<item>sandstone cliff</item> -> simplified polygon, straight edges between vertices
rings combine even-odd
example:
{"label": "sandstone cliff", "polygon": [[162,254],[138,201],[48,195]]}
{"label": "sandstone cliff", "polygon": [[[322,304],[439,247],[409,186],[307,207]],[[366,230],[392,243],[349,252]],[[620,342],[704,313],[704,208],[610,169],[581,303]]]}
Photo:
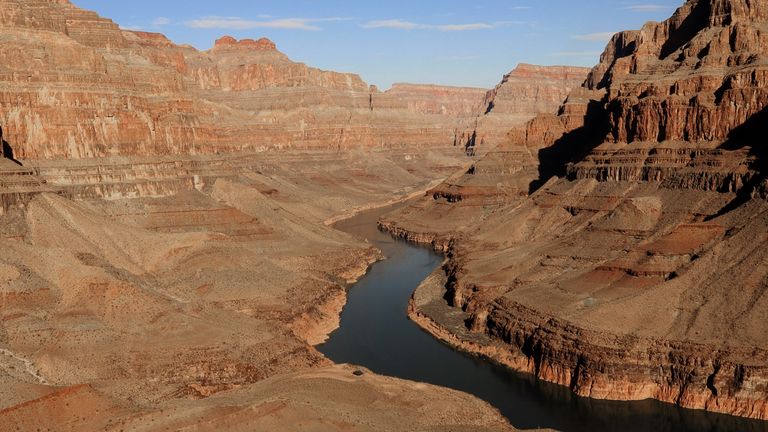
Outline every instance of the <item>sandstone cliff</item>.
{"label": "sandstone cliff", "polygon": [[492,148],[504,142],[508,133],[540,113],[545,114],[555,114],[566,97],[572,90],[581,86],[589,72],[588,68],[561,66],[541,66],[521,64],[504,77],[502,81],[485,95],[482,105],[481,114],[467,135],[468,145]]}
{"label": "sandstone cliff", "polygon": [[[684,406],[762,419],[768,418],[768,365],[765,291],[768,287],[766,173],[767,57],[768,1],[721,0],[689,0],[667,22],[646,24],[642,30],[616,34],[582,88],[571,93],[556,115],[541,115],[510,135],[506,143],[473,166],[438,187],[424,201],[382,221],[382,225],[406,237],[432,241],[449,250],[445,291],[451,305],[463,309],[468,331],[490,335],[492,343],[477,345],[469,337],[453,342],[551,382],[567,386],[580,395],[608,399],[641,399],[650,397]],[[413,315],[437,334],[457,323],[447,322],[449,315],[431,315],[417,306]]]}
{"label": "sandstone cliff", "polygon": [[[415,86],[414,100],[427,96],[423,103],[408,103],[407,89],[395,89],[395,94],[389,97],[371,88],[356,75],[324,71],[291,61],[268,39],[238,41],[228,37],[221,38],[210,51],[202,52],[187,46],[177,46],[160,34],[121,30],[115,23],[63,1],[37,0],[25,1],[3,0],[0,18],[3,61],[0,65],[0,104],[7,140],[21,159],[90,158],[94,157],[175,154],[195,154],[276,148],[334,149],[356,147],[452,146],[460,116],[473,117],[465,107],[467,99],[480,99],[479,91],[434,87],[435,101]],[[374,99],[389,99],[374,110]]]}
{"label": "sandstone cliff", "polygon": [[368,85],[358,75],[324,71],[291,61],[270,40],[220,38],[208,52],[174,44],[161,34],[121,30],[114,22],[60,0],[3,0],[0,24],[3,41],[0,52],[5,60],[0,64],[0,123],[6,128],[6,138],[20,159],[92,158],[114,156],[198,154],[283,148],[320,149],[464,145],[475,118],[495,104],[498,112],[524,119],[552,109],[571,85],[579,71],[566,68],[545,69],[525,65],[507,78],[507,83],[487,96],[479,89],[400,84],[383,93]]}

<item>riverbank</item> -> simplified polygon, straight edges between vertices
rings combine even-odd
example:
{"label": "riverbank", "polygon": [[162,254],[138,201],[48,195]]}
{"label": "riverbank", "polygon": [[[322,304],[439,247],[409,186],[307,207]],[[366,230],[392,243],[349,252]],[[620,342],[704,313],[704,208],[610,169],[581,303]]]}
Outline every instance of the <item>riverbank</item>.
{"label": "riverbank", "polygon": [[[102,160],[76,161],[65,166],[40,168],[41,183],[58,186],[65,194],[38,192],[0,214],[0,242],[7,252],[0,267],[2,277],[0,323],[0,370],[0,431],[45,429],[86,431],[127,429],[159,430],[161,412],[178,414],[172,427],[217,430],[228,427],[259,429],[262,411],[301,417],[302,411],[290,401],[296,394],[261,384],[293,374],[304,376],[336,366],[313,347],[337,326],[350,283],[360,278],[382,254],[369,244],[322,223],[345,208],[359,208],[409,195],[419,185],[426,185],[454,170],[465,158],[458,149],[452,149],[432,164],[417,155],[406,160],[400,152],[254,154],[241,157],[199,158],[191,162],[167,160],[135,170],[134,160],[118,167]],[[472,396],[433,388],[423,404],[415,407],[405,395],[419,384],[402,380],[371,379],[368,393],[380,396],[382,407],[370,408],[365,400],[347,400],[354,391],[354,367],[345,367],[330,387],[316,386],[303,396],[327,410],[314,417],[329,430],[380,430],[390,427],[391,411],[405,421],[429,427],[482,429],[485,424],[506,424],[502,416]],[[458,420],[424,413],[445,413],[454,403],[475,408],[477,413]],[[94,172],[117,172],[106,185],[102,177],[87,175]],[[286,406],[269,407],[269,401],[288,399]],[[287,422],[274,430],[295,430],[297,425]],[[349,168],[365,162],[366,175]],[[415,165],[414,174],[393,175],[393,169],[405,173]],[[343,414],[349,410],[360,414],[352,420]],[[384,396],[394,389],[398,396]]]}
{"label": "riverbank", "polygon": [[471,315],[459,308],[450,307],[444,299],[448,277],[445,270],[452,262],[431,251],[433,247],[418,246],[412,241],[403,241],[378,228],[376,212],[372,212],[347,221],[339,228],[358,237],[367,238],[369,243],[383,250],[388,258],[378,262],[349,290],[347,303],[342,312],[341,326],[326,343],[316,348],[334,362],[360,364],[376,373],[457,389],[474,395],[489,402],[506,416],[515,428],[538,429],[543,427],[572,432],[591,431],[698,431],[707,429],[765,432],[762,423],[701,411],[684,410],[658,401],[616,402],[578,397],[568,389],[536,378],[531,374],[518,373],[496,361],[508,348],[505,344],[481,332],[472,333],[465,325]]}
{"label": "riverbank", "polygon": [[375,202],[343,211],[339,214],[329,218],[324,221],[325,226],[330,226],[359,215],[365,212],[371,211],[393,206],[404,203],[418,197],[422,196],[439,184],[444,180],[434,180],[425,186],[419,187],[412,191],[407,191],[402,195],[397,196],[385,201]]}
{"label": "riverbank", "polygon": [[[645,338],[622,339],[599,331],[576,327],[566,322],[519,305],[507,304],[507,321],[489,321],[487,310],[468,307],[467,311],[450,305],[464,305],[472,288],[463,265],[460,241],[437,236],[433,234],[412,232],[390,220],[379,221],[379,226],[394,236],[450,253],[447,262],[418,287],[409,304],[409,317],[424,330],[455,349],[483,357],[512,370],[530,374],[540,380],[562,386],[579,396],[602,400],[633,401],[652,399],[686,408],[699,409],[735,416],[763,420],[768,413],[768,401],[744,395],[717,394],[717,389],[722,381],[744,369],[734,360],[748,354],[720,352],[718,364],[705,363],[713,347],[681,342],[662,342]],[[696,376],[684,374],[699,368],[710,368],[710,375],[703,378],[708,384],[700,387],[687,384]],[[760,430],[768,427],[763,422],[742,424]]]}

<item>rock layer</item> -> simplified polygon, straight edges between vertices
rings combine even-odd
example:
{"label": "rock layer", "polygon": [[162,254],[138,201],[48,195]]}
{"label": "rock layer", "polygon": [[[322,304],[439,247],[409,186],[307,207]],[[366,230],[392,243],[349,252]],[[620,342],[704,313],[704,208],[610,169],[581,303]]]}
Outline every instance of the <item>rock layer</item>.
{"label": "rock layer", "polygon": [[[352,147],[391,147],[465,144],[467,126],[495,103],[501,113],[527,118],[554,107],[555,100],[567,91],[576,72],[566,68],[550,69],[526,66],[509,76],[506,84],[483,98],[484,90],[401,84],[383,93],[369,86],[357,75],[323,71],[293,62],[277,50],[274,43],[266,39],[238,41],[228,36],[218,40],[212,49],[203,53],[187,46],[177,46],[160,34],[121,30],[114,22],[64,2],[41,0],[23,1],[3,0],[0,21],[3,28],[0,104],[7,139],[20,159],[85,158],[124,155],[199,154],[250,149],[291,148],[334,150]],[[511,92],[518,97],[514,103],[503,102]],[[524,102],[518,98],[520,92],[527,94]]]}
{"label": "rock layer", "polygon": [[563,385],[584,396],[627,400],[653,398],[687,407],[768,420],[768,370],[765,290],[768,286],[766,174],[764,136],[768,132],[765,40],[768,8],[766,1],[690,0],[665,22],[646,24],[642,30],[616,34],[582,88],[572,92],[557,114],[540,116],[513,133],[505,144],[428,194],[421,203],[387,217],[381,224],[401,235],[449,244],[444,290],[431,301],[447,298],[452,306],[464,309],[467,331],[487,335],[488,343],[473,346],[470,339],[445,335],[444,315],[432,315],[415,304],[414,316],[435,333],[456,344],[491,357],[514,368]]}
{"label": "rock layer", "polygon": [[583,83],[590,69],[566,66],[539,66],[527,64],[521,64],[504,77],[502,81],[485,95],[482,105],[481,115],[467,134],[468,146],[492,148],[506,141],[507,135],[513,129],[524,124],[538,114],[555,114],[569,93]]}
{"label": "rock layer", "polygon": [[65,2],[41,0],[23,1],[3,0],[0,18],[3,39],[0,84],[1,124],[5,127],[7,139],[19,159],[91,158],[95,157],[210,153],[279,148],[324,149],[452,145],[461,116],[474,117],[477,113],[466,105],[476,107],[482,97],[481,90],[434,87],[430,93],[417,86],[396,87],[390,96],[370,88],[358,75],[324,71],[291,61],[268,39],[238,41],[230,37],[221,37],[210,51],[201,52],[187,46],[177,46],[160,34],[121,30],[115,23]]}

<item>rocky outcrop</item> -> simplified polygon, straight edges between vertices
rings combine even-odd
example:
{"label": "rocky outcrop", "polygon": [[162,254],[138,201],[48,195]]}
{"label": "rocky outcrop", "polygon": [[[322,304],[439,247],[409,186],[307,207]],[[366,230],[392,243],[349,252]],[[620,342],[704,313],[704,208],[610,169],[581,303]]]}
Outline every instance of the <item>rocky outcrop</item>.
{"label": "rocky outcrop", "polygon": [[412,230],[408,230],[398,227],[396,223],[392,221],[387,220],[385,221],[379,221],[378,225],[380,229],[406,241],[422,245],[427,245],[440,252],[448,252],[450,249],[450,239],[446,237],[442,237],[430,232],[422,233],[416,232]]}
{"label": "rocky outcrop", "polygon": [[520,64],[506,76],[494,89],[487,93],[483,104],[487,113],[527,115],[534,112],[547,113],[555,112],[569,93],[574,89],[580,87],[591,68],[586,68],[567,66],[541,66],[526,64]]}
{"label": "rocky outcrop", "polygon": [[[417,320],[445,340],[589,397],[628,400],[653,398],[687,407],[768,420],[768,366],[764,293],[768,285],[765,249],[768,207],[764,197],[766,180],[764,135],[768,133],[765,35],[768,7],[766,1],[690,0],[665,22],[646,24],[641,31],[620,32],[613,38],[582,88],[571,93],[556,115],[541,115],[509,135],[510,141],[437,189],[426,199],[385,219],[397,222],[398,232],[432,233],[452,239],[442,290],[430,302],[448,298],[451,306],[463,309],[467,332],[484,338],[445,334],[445,329],[455,327],[439,309],[414,307]],[[496,200],[486,199],[491,188],[497,192]]]}
{"label": "rocky outcrop", "polygon": [[262,38],[258,40],[246,39],[238,40],[230,36],[225,36],[215,41],[213,50],[218,52],[230,50],[234,50],[238,51],[243,50],[272,51],[277,51],[277,48],[274,42],[266,38]]}
{"label": "rocky outcrop", "polygon": [[554,114],[571,91],[581,86],[589,72],[588,68],[564,66],[539,66],[527,64],[520,64],[502,79],[500,84],[486,94],[482,104],[482,111],[471,131],[467,134],[470,146],[484,146],[492,148],[507,141],[507,134],[517,126],[521,126],[538,114]]}

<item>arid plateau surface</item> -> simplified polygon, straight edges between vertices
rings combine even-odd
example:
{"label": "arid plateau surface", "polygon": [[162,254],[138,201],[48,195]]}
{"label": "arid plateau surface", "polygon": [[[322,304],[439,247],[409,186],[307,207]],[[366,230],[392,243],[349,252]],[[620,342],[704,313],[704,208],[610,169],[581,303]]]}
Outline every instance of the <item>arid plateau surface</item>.
{"label": "arid plateau surface", "polygon": [[514,429],[497,407],[462,391],[377,374],[357,365],[335,364],[316,349],[338,327],[349,289],[384,254],[371,243],[333,228],[332,224],[367,210],[416,199],[378,220],[381,229],[446,253],[446,261],[416,289],[407,312],[416,323],[444,343],[594,399],[652,400],[759,420],[768,420],[768,154],[768,0],[690,0],[667,21],[616,34],[594,69],[520,64],[494,90],[403,83],[383,92],[353,74],[321,70],[289,59],[271,40],[222,37],[207,52],[174,43],[161,34],[127,30],[66,0],[0,0],[0,245],[0,430],[292,430],[501,431]]}

